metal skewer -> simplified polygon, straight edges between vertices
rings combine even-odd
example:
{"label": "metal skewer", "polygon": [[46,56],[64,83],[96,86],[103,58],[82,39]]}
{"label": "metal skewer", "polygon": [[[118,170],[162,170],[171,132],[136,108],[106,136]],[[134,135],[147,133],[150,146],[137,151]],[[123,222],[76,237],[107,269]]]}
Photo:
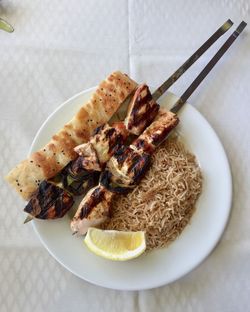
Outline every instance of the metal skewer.
{"label": "metal skewer", "polygon": [[233,22],[229,19],[206,41],[188,60],[187,60],[158,88],[155,91],[152,95],[152,96],[155,101],[167,91],[182,75],[188,69],[215,43],[218,39],[230,29],[233,24]]}
{"label": "metal skewer", "polygon": [[246,27],[247,23],[243,21],[242,21],[237,28],[233,33],[222,46],[214,56],[205,67],[195,79],[187,89],[181,96],[179,100],[173,106],[170,111],[174,113],[176,113],[181,109],[188,99],[204,79],[229,48],[237,38],[244,29]]}

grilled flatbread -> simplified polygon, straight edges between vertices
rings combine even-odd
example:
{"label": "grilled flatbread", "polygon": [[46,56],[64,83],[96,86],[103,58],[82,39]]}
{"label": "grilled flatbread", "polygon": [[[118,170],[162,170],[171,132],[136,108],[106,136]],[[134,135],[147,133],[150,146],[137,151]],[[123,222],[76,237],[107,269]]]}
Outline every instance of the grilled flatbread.
{"label": "grilled flatbread", "polygon": [[58,133],[54,135],[50,141],[45,147],[34,153],[27,159],[23,161],[13,168],[5,178],[25,200],[28,200],[37,188],[42,180],[48,179],[54,176],[60,171],[72,160],[77,157],[74,147],[88,141],[94,129],[108,121],[124,101],[132,92],[136,88],[137,84],[126,75],[119,72],[114,72],[101,83],[93,94],[90,100],[85,104],[81,108],[71,121],[64,126]]}

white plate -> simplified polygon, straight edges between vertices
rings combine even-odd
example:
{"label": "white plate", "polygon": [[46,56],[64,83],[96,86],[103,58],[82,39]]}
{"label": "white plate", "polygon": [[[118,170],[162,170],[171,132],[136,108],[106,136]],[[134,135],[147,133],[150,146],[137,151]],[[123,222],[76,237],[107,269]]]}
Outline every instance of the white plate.
{"label": "white plate", "polygon": [[[125,262],[114,262],[100,258],[91,253],[83,243],[83,239],[72,236],[69,224],[70,220],[68,216],[58,220],[50,221],[43,221],[37,220],[33,221],[33,226],[41,241],[53,257],[67,269],[77,276],[94,284],[113,289],[128,290],[139,290],[157,287],[171,282],[183,276],[200,264],[216,245],[226,225],[230,211],[232,195],[232,184],[230,170],[227,158],[223,148],[215,132],[201,114],[187,103],[180,113],[180,124],[177,129],[182,135],[188,147],[196,156],[202,169],[204,179],[203,184],[203,191],[197,203],[197,209],[191,220],[191,224],[186,227],[178,239],[166,248],[145,254],[136,259]],[[38,132],[30,149],[30,153],[37,150],[46,144],[51,136],[70,120],[83,103],[89,99],[93,89],[88,89],[65,102],[47,119]],[[169,94],[161,99],[160,104],[169,107],[178,99],[173,94]]]}

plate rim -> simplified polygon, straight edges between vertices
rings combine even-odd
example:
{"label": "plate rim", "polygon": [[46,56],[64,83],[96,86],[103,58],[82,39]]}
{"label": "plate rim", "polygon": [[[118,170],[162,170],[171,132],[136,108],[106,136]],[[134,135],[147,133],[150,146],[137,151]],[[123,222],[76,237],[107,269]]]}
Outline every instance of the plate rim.
{"label": "plate rim", "polygon": [[[107,285],[101,281],[98,283],[92,280],[87,277],[83,277],[75,271],[69,267],[58,257],[54,253],[46,244],[38,230],[34,221],[31,221],[32,226],[34,231],[42,244],[52,257],[63,266],[63,267],[74,275],[83,280],[95,285],[107,288],[108,289],[130,291],[135,291],[153,289],[159,287],[170,284],[181,278],[185,276],[201,265],[201,264],[212,252],[217,246],[225,230],[228,223],[231,212],[232,207],[233,193],[233,189],[232,176],[230,164],[224,147],[218,135],[210,124],[207,120],[192,104],[186,103],[185,105],[201,118],[217,140],[221,148],[222,154],[224,159],[224,163],[227,167],[227,171],[229,191],[228,201],[227,214],[221,227],[221,230],[217,237],[213,242],[210,247],[197,262],[182,272],[178,275],[171,279],[166,279],[166,281],[151,283],[151,286],[146,285],[145,287],[141,288],[131,286],[130,288],[124,287],[112,287]],[[47,123],[61,108],[65,106],[70,102],[88,92],[92,92],[96,89],[96,85],[95,87],[91,87],[77,93],[62,103],[53,111],[49,115],[42,124],[34,137],[28,152],[28,157],[31,154],[38,137],[45,127]],[[179,97],[171,92],[167,93],[177,97]]]}

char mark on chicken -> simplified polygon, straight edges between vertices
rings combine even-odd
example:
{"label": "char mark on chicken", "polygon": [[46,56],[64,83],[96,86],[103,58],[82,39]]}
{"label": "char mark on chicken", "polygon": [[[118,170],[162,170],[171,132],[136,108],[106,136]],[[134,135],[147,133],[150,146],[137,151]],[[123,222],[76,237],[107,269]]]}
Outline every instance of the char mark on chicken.
{"label": "char mark on chicken", "polygon": [[123,148],[111,158],[107,165],[107,168],[111,175],[110,181],[115,184],[119,186],[129,187],[137,184],[139,180],[143,177],[146,171],[150,164],[150,154],[135,150],[129,146]]}
{"label": "char mark on chicken", "polygon": [[79,206],[77,211],[74,217],[71,222],[71,228],[73,232],[82,235],[86,233],[89,227],[93,226],[97,226],[102,223],[110,217],[110,204],[114,194],[101,185],[98,185],[90,190],[83,199]]}
{"label": "char mark on chicken", "polygon": [[126,129],[123,123],[121,122],[117,122],[119,123],[114,123],[111,127],[107,124],[97,128],[94,135],[90,138],[90,143],[95,151],[101,168],[103,168],[103,167],[110,158],[125,142],[128,134]]}
{"label": "char mark on chicken", "polygon": [[135,135],[140,135],[144,130],[153,120],[156,116],[159,110],[159,105],[154,101],[147,85],[143,84],[138,87],[129,105],[128,109],[127,116],[124,122],[129,132]]}
{"label": "char mark on chicken", "polygon": [[61,188],[49,182],[44,180],[40,184],[37,190],[32,196],[30,200],[24,209],[24,211],[30,214],[30,215],[39,219],[54,219],[63,217],[69,210],[73,206],[74,202],[73,197]]}
{"label": "char mark on chicken", "polygon": [[75,149],[74,147],[75,152],[80,156],[72,162],[71,167],[71,171],[76,174],[80,173],[83,169],[89,171],[101,171],[101,167],[98,158],[97,154],[93,146],[90,142],[76,146]]}
{"label": "char mark on chicken", "polygon": [[166,138],[173,128],[175,128],[179,122],[177,115],[169,111],[163,110],[162,108],[155,119],[147,129],[132,143],[132,147],[135,149],[141,149],[148,152],[152,153],[158,145],[162,143]]}

